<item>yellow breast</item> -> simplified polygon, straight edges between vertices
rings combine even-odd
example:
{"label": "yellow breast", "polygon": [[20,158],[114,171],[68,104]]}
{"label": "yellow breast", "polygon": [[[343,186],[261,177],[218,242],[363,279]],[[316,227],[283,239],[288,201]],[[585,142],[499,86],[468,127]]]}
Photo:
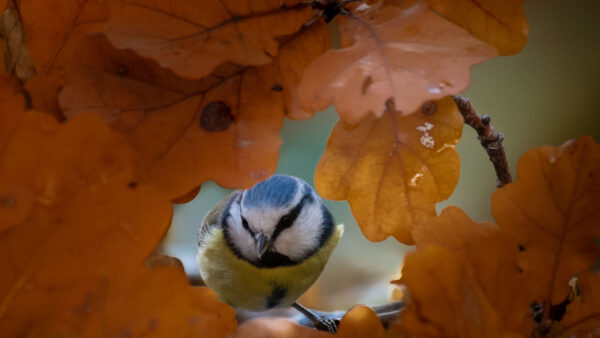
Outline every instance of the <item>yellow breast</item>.
{"label": "yellow breast", "polygon": [[205,245],[198,251],[198,261],[202,278],[206,284],[218,294],[221,300],[234,306],[254,311],[264,310],[275,307],[287,307],[292,305],[316,280],[322,271],[331,253],[337,244],[343,232],[343,225],[336,226],[330,238],[320,250],[297,265],[268,268],[257,267],[237,257],[227,245],[222,229],[216,227],[206,240]]}

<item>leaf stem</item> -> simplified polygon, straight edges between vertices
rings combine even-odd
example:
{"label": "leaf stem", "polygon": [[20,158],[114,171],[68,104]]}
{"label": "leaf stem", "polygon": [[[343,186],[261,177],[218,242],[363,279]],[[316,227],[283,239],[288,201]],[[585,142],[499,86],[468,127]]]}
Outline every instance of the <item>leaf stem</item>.
{"label": "leaf stem", "polygon": [[490,124],[491,119],[489,115],[480,116],[473,107],[469,99],[458,95],[453,97],[466,123],[476,130],[481,144],[486,151],[495,169],[497,178],[497,187],[501,187],[511,182],[512,179],[505,152],[502,143],[504,139],[503,134],[498,132]]}

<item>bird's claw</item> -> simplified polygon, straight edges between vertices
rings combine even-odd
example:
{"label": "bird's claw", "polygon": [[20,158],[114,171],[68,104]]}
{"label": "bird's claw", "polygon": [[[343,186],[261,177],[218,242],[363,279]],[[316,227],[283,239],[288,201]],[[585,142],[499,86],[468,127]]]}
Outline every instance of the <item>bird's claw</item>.
{"label": "bird's claw", "polygon": [[320,317],[314,323],[316,329],[324,331],[326,331],[333,334],[337,332],[338,324],[337,320]]}

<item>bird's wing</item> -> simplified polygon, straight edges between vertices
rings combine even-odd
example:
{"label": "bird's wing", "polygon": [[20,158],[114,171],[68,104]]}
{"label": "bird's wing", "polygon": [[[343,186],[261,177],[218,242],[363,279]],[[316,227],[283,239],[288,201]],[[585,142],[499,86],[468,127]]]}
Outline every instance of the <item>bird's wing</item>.
{"label": "bird's wing", "polygon": [[210,233],[214,227],[220,226],[222,215],[224,210],[232,200],[238,197],[242,192],[241,190],[237,190],[232,192],[219,201],[215,207],[210,211],[206,214],[198,231],[198,246],[203,246],[206,235]]}

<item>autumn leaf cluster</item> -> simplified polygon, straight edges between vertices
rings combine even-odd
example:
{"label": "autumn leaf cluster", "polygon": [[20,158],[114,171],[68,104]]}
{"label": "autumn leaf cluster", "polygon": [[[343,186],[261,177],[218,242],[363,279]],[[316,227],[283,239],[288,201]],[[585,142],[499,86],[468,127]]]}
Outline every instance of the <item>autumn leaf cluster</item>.
{"label": "autumn leaf cluster", "polygon": [[[461,137],[463,118],[449,95],[458,94],[468,86],[470,66],[496,56],[516,54],[524,46],[528,31],[520,1],[389,0],[356,2],[280,0],[127,1],[121,0],[0,0],[1,19],[0,116],[0,330],[4,336],[223,336],[237,331],[234,311],[207,288],[191,287],[182,269],[175,264],[155,264],[147,260],[171,224],[172,204],[191,200],[203,182],[212,180],[225,187],[246,188],[270,176],[276,168],[281,140],[278,134],[284,119],[305,119],[332,104],[340,115],[315,174],[316,188],[324,198],[348,201],[364,235],[375,242],[391,236],[418,249],[407,257],[400,282],[407,286],[410,298],[400,319],[385,330],[371,309],[359,306],[347,312],[336,336],[351,337],[395,335],[477,337],[596,333],[600,322],[600,279],[587,269],[600,255],[592,240],[600,236],[598,218],[600,149],[590,138],[527,152],[519,164],[519,180],[495,192],[492,204],[497,224],[472,222],[459,208],[448,208],[437,217],[434,204],[448,198],[458,182],[460,160],[454,146]],[[236,333],[240,336],[323,336],[328,335],[281,319],[246,322]],[[340,39],[338,48],[332,49],[331,33]],[[578,275],[573,288],[567,282]]]}

